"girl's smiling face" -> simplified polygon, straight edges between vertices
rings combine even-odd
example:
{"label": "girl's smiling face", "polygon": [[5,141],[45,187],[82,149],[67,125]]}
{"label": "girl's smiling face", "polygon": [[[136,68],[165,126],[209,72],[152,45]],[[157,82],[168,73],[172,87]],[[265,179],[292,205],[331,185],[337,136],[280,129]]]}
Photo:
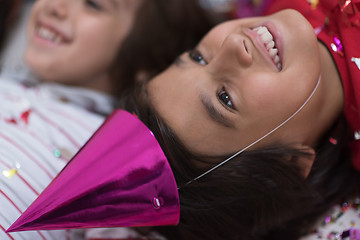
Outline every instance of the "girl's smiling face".
{"label": "girl's smiling face", "polygon": [[[263,136],[283,122],[303,105],[314,89],[318,81],[320,72],[320,57],[317,39],[311,26],[304,17],[294,10],[285,10],[270,16],[235,20],[224,23],[216,27],[207,34],[199,44],[196,49],[180,56],[175,63],[149,83],[147,89],[151,103],[157,112],[189,149],[197,153],[208,155],[222,155],[236,152]],[[314,144],[314,139],[309,138],[318,126],[313,121],[321,107],[322,101],[323,88],[322,81],[315,94],[302,111],[286,124],[259,144],[261,145],[276,141],[284,141],[310,145]]]}
{"label": "girl's smiling face", "polygon": [[131,28],[137,9],[143,0],[37,0],[34,4],[29,20],[28,29],[28,45],[25,54],[25,59],[30,67],[42,80],[76,85],[99,89],[105,91],[109,91],[108,80],[108,71],[115,58],[122,43]]}

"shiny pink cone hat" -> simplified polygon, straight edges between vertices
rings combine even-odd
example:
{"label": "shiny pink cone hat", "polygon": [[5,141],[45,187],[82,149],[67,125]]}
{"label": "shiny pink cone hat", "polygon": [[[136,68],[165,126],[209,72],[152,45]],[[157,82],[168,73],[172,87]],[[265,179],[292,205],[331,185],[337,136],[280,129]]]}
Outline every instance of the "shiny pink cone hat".
{"label": "shiny pink cone hat", "polygon": [[99,129],[88,142],[67,165],[31,205],[16,221],[8,230],[8,232],[32,230],[51,230],[80,228],[144,226],[177,225],[179,221],[180,207],[177,186],[172,171],[164,154],[153,134],[143,123],[130,113],[122,110],[116,110]]}

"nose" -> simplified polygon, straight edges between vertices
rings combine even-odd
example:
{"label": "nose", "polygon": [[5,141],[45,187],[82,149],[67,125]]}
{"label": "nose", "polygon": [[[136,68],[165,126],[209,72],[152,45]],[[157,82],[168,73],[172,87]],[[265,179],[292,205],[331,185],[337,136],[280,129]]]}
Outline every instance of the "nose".
{"label": "nose", "polygon": [[251,66],[253,62],[253,58],[251,48],[251,44],[250,40],[243,36],[239,34],[229,34],[223,41],[220,46],[220,47],[212,60],[208,66],[212,65],[212,68],[216,71],[225,71],[230,68],[233,67],[237,68],[242,67],[247,68]]}
{"label": "nose", "polygon": [[[68,4],[69,0],[48,0],[46,4],[46,8],[45,9],[47,13],[48,14],[52,16],[60,19],[64,19],[68,16],[69,12],[69,6]],[[71,0],[69,1],[73,1],[75,0]]]}

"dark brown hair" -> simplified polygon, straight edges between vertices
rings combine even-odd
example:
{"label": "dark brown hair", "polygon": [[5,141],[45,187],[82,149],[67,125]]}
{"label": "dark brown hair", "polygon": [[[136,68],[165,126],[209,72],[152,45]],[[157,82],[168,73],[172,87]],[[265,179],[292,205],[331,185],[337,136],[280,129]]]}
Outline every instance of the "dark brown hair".
{"label": "dark brown hair", "polygon": [[[131,112],[136,113],[139,117],[154,133],[168,158],[173,170],[179,189],[181,211],[181,217],[179,226],[156,229],[169,239],[173,240],[182,239],[225,239],[229,240],[248,239],[295,239],[307,232],[317,218],[334,204],[343,199],[354,191],[360,175],[351,167],[349,152],[347,146],[348,136],[347,125],[339,119],[339,130],[335,133],[331,130],[322,140],[316,150],[317,156],[312,171],[306,180],[302,174],[302,170],[296,162],[296,158],[300,156],[308,156],[300,149],[295,149],[281,143],[259,149],[245,152],[206,176],[188,185],[185,183],[207,170],[196,166],[193,161],[206,161],[187,150],[170,129],[161,119],[148,103],[145,92],[140,89],[129,94],[126,98],[122,99],[120,106]],[[337,138],[337,145],[332,144],[328,141],[330,136]],[[224,155],[219,161],[228,157]]]}
{"label": "dark brown hair", "polygon": [[0,0],[0,51],[1,52],[4,43],[6,39],[7,35],[10,30],[10,29],[18,14],[18,11],[20,6],[22,2],[22,0]]}
{"label": "dark brown hair", "polygon": [[144,76],[148,79],[154,76],[163,70],[174,61],[177,56],[183,52],[193,48],[199,41],[219,20],[215,15],[202,9],[197,0],[144,0],[138,11],[133,27],[128,36],[124,41],[112,71],[114,84],[116,86],[115,93],[118,95],[128,88],[132,86],[135,79],[139,80],[140,76]]}

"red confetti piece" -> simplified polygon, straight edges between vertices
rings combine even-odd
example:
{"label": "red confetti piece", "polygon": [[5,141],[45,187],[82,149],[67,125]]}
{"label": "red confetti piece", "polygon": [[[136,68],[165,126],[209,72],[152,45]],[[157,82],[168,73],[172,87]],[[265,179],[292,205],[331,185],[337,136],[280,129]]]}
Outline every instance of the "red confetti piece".
{"label": "red confetti piece", "polygon": [[8,118],[10,119],[5,119],[5,122],[13,124],[17,124],[17,123],[16,119],[12,118]]}
{"label": "red confetti piece", "polygon": [[28,124],[29,118],[31,111],[30,109],[26,111],[21,114],[20,119],[25,122],[26,126]]}
{"label": "red confetti piece", "polygon": [[337,143],[337,140],[334,138],[330,137],[329,140],[330,143],[334,145],[338,144]]}

